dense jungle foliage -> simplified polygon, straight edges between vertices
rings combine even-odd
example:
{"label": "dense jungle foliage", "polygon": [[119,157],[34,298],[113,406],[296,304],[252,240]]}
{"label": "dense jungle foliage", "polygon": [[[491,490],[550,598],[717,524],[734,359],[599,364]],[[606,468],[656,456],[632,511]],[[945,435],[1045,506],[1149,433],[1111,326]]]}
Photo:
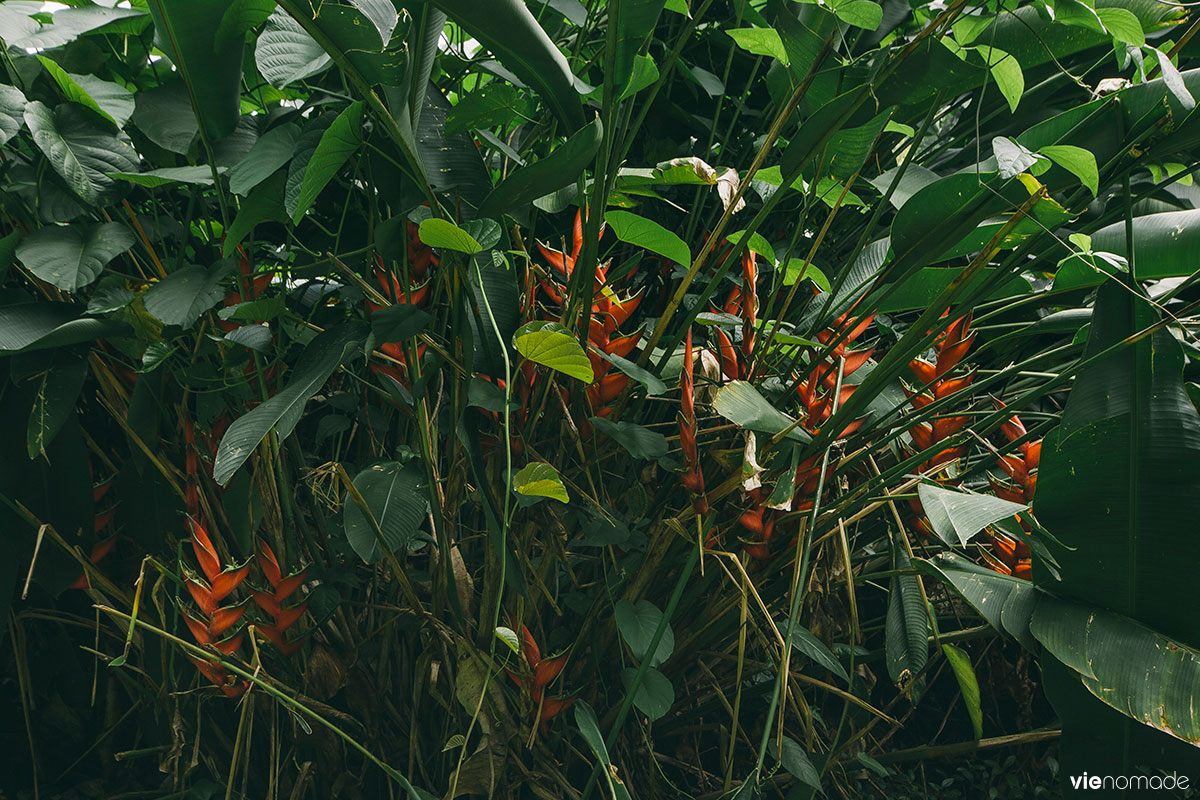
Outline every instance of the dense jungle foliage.
{"label": "dense jungle foliage", "polygon": [[1200,509],[1200,305],[1199,62],[1191,5],[1135,0],[7,0],[0,16],[0,720],[0,798],[759,798],[1020,798],[1072,794],[1084,773],[1166,787],[1155,796],[1188,796],[1200,779],[1200,616],[1194,612]]}

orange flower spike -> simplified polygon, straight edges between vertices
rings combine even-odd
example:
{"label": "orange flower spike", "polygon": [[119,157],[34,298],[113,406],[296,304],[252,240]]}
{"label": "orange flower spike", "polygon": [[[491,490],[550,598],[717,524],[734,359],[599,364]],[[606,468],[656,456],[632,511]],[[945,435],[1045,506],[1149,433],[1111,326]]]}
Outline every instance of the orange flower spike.
{"label": "orange flower spike", "polygon": [[539,251],[549,264],[559,273],[569,277],[573,266],[573,259],[567,260],[563,253],[549,249],[541,243],[537,241],[536,245]]}
{"label": "orange flower spike", "polygon": [[564,710],[574,703],[576,697],[569,697],[565,698],[546,698],[541,706],[541,720],[544,724],[555,717]]}
{"label": "orange flower spike", "polygon": [[955,379],[947,379],[939,381],[934,390],[935,398],[942,399],[956,393],[969,387],[973,380],[974,375],[970,374],[961,378]]}
{"label": "orange flower spike", "polygon": [[211,617],[216,611],[218,607],[218,603],[214,598],[211,590],[194,580],[189,578],[185,580],[185,585],[196,604],[205,615]]}
{"label": "orange flower spike", "polygon": [[560,675],[564,668],[566,663],[566,655],[551,659],[542,659],[534,669],[533,685],[539,688],[543,688],[551,683]]}
{"label": "orange flower spike", "polygon": [[624,324],[639,306],[644,296],[644,292],[640,290],[637,294],[622,301],[619,304],[615,304],[611,310],[611,317],[616,327],[619,327]]}
{"label": "orange flower spike", "polygon": [[219,642],[213,642],[212,645],[217,651],[225,655],[231,655],[239,649],[244,638],[244,633],[240,632],[234,636]]}
{"label": "orange flower spike", "polygon": [[716,335],[718,342],[718,352],[722,371],[728,380],[738,380],[740,376],[740,370],[737,357],[737,352],[728,336],[721,327],[715,327]]}
{"label": "orange flower spike", "polygon": [[521,634],[521,645],[522,653],[531,668],[535,668],[541,660],[540,650],[532,634],[529,630],[527,626],[522,625]]}
{"label": "orange flower spike", "polygon": [[114,517],[115,515],[115,509],[111,509],[107,511],[94,516],[94,533],[98,533],[108,526]]}
{"label": "orange flower spike", "polygon": [[249,571],[249,563],[243,567],[223,572],[212,581],[212,595],[214,600],[218,602],[224,599],[236,589],[245,579]]}
{"label": "orange flower spike", "polygon": [[306,612],[308,604],[308,600],[306,600],[299,605],[283,609],[278,615],[275,615],[275,627],[281,631],[285,631],[291,627]]}
{"label": "orange flower spike", "polygon": [[1040,461],[1040,455],[1042,447],[1042,439],[1034,442],[1029,443],[1024,455],[1026,466],[1030,471],[1038,468]]}
{"label": "orange flower spike", "polygon": [[281,602],[285,600],[295,592],[303,583],[306,577],[307,569],[280,581],[275,587],[275,596],[277,600]]}
{"label": "orange flower spike", "polygon": [[218,609],[212,616],[211,620],[208,625],[208,630],[212,637],[216,637],[220,636],[240,621],[246,610],[245,604],[238,606]]}
{"label": "orange flower spike", "polygon": [[193,517],[188,517],[188,522],[191,532],[194,552],[203,572],[210,582],[214,581],[222,571],[219,558],[208,535],[202,526]]}
{"label": "orange flower spike", "polygon": [[111,478],[103,483],[94,485],[93,490],[93,499],[94,503],[98,503],[108,492],[113,487],[114,482]]}
{"label": "orange flower spike", "polygon": [[267,542],[260,538],[258,541],[259,549],[259,565],[264,575],[273,587],[277,587],[282,579],[282,571],[275,555]]}
{"label": "orange flower spike", "polygon": [[183,616],[184,621],[192,634],[194,639],[202,646],[211,644],[212,640],[207,627],[206,623],[192,617],[189,613],[185,612]]}
{"label": "orange flower spike", "polygon": [[640,331],[631,335],[627,336],[610,339],[608,345],[606,352],[623,358],[627,358],[640,341],[642,336]]}
{"label": "orange flower spike", "polygon": [[1032,569],[1031,560],[1022,560],[1024,561],[1019,561],[1013,570],[1013,575],[1024,580],[1032,580]]}

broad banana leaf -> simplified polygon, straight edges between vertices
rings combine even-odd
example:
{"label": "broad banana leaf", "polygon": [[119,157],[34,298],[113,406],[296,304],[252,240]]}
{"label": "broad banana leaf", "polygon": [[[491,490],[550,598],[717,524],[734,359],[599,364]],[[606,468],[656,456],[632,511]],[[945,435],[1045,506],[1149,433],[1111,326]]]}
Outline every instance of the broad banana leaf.
{"label": "broad banana leaf", "polygon": [[[1085,357],[1100,356],[1079,374],[1064,411],[1062,425],[1046,439],[1034,509],[1039,521],[1069,549],[1056,554],[1062,579],[1056,582],[1035,562],[1035,583],[1056,595],[1135,620],[1159,635],[1194,648],[1200,641],[1200,618],[1195,613],[1195,569],[1200,560],[1200,469],[1200,417],[1187,396],[1182,380],[1183,352],[1169,332],[1159,329],[1130,343],[1123,341],[1146,330],[1158,316],[1132,286],[1110,279],[1100,290]],[[1048,696],[1064,720],[1064,771],[1102,767],[1110,773],[1140,763],[1161,767],[1162,748],[1175,746],[1167,737],[1114,712],[1093,697],[1102,687],[1108,704],[1142,716],[1147,697],[1112,697],[1121,685],[1137,687],[1168,666],[1161,652],[1149,647],[1126,647],[1118,681],[1107,663],[1104,678],[1090,668],[1096,663],[1084,654],[1095,649],[1088,633],[1064,606],[1039,607],[1032,632],[1060,660],[1044,658]],[[1162,728],[1190,732],[1196,722],[1166,720],[1167,706],[1161,707]],[[1200,766],[1200,749],[1187,752],[1190,767]],[[1180,683],[1175,690],[1191,692],[1190,684]],[[1193,708],[1200,697],[1195,695],[1184,707]]]}

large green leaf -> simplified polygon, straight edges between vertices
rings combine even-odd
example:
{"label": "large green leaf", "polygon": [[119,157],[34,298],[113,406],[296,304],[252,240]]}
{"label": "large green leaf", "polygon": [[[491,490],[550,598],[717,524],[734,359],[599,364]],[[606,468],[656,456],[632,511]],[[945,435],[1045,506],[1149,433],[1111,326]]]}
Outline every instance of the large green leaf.
{"label": "large green leaf", "polygon": [[798,425],[795,420],[777,409],[751,384],[743,381],[733,381],[726,384],[719,389],[713,401],[713,407],[716,412],[740,427],[766,434],[775,435],[787,430],[786,438],[803,443],[811,441],[809,434]]}
{"label": "large green leaf", "polygon": [[501,213],[515,213],[534,200],[575,182],[593,160],[602,140],[602,127],[599,118],[575,133],[566,143],[556,148],[547,156],[530,165],[515,170],[486,196],[478,211],[480,216],[498,218]]}
{"label": "large green leaf", "polygon": [[51,167],[80,199],[90,204],[99,204],[120,191],[120,184],[108,175],[112,173],[137,172],[138,158],[128,141],[108,133],[86,118],[87,111],[71,104],[61,104],[53,113],[41,101],[33,101],[25,108],[24,117],[36,145],[45,155]]}
{"label": "large green leaf", "polygon": [[88,75],[80,75],[69,73],[51,59],[38,55],[38,59],[63,92],[67,99],[90,108],[94,111],[119,127],[123,127],[134,111],[135,103],[133,94],[123,86]]}
{"label": "large green leaf", "polygon": [[605,220],[612,228],[618,239],[661,255],[684,266],[691,266],[691,251],[682,239],[655,221],[624,211],[611,211],[605,214]]}
{"label": "large green leaf", "polygon": [[229,189],[236,194],[245,196],[255,187],[271,176],[276,170],[288,163],[296,151],[301,132],[300,127],[294,123],[287,123],[273,128],[260,137],[246,156],[228,171]]}
{"label": "large green leaf", "polygon": [[0,352],[33,351],[67,346],[109,336],[128,334],[128,325],[113,320],[77,317],[79,309],[71,304],[51,302],[31,302],[0,307]]}
{"label": "large green leaf", "polygon": [[[902,574],[892,578],[888,594],[885,647],[888,672],[894,683],[909,695],[915,705],[926,682],[921,673],[928,659],[930,624],[917,576]],[[907,570],[911,568],[910,560],[903,549],[893,545],[893,567],[898,570]]]}
{"label": "large green leaf", "polygon": [[1082,683],[1095,697],[1134,720],[1193,744],[1200,744],[1200,719],[1195,710],[1200,694],[1200,651],[1173,640],[1124,616],[1046,595],[1040,598],[1033,615],[1031,631],[1050,654],[1078,674]]}
{"label": "large green leaf", "polygon": [[[634,705],[652,721],[656,721],[668,713],[675,700],[674,687],[669,679],[656,669],[650,668],[646,670],[642,682],[633,698]],[[620,678],[627,692],[631,690],[638,671],[636,667],[628,667],[621,670]]]}
{"label": "large green leaf", "polygon": [[1015,638],[1028,649],[1033,650],[1035,645],[1030,630],[1030,623],[1037,600],[1037,594],[1032,582],[999,573],[978,565],[955,553],[944,552],[932,559],[918,559],[912,563],[918,571],[936,578],[953,590],[969,604],[997,630]]}
{"label": "large green leaf", "polygon": [[31,409],[27,427],[27,450],[31,459],[45,453],[46,449],[74,411],[88,371],[87,361],[79,360],[49,370],[43,375]]}
{"label": "large green leaf", "polygon": [[325,331],[310,343],[290,374],[290,381],[282,390],[232,423],[221,440],[213,467],[213,479],[221,485],[226,485],[259,444],[273,428],[281,439],[287,437],[296,426],[309,399],[317,393],[346,356],[366,335],[366,330],[356,324],[348,324]]}
{"label": "large green leaf", "polygon": [[63,226],[49,226],[38,229],[23,239],[16,249],[16,257],[36,276],[65,291],[73,292],[93,282],[100,274],[107,263],[131,247],[136,239],[128,228],[118,223],[104,223]]}
{"label": "large green leaf", "polygon": [[181,81],[176,80],[136,93],[135,110],[131,120],[133,125],[155,144],[171,152],[183,155],[188,153],[199,132],[199,125],[185,87]]}
{"label": "large green leaf", "polygon": [[416,538],[426,513],[428,502],[425,490],[425,471],[416,463],[403,464],[393,461],[388,461],[364,469],[354,479],[353,483],[367,506],[367,512],[353,499],[347,496],[343,511],[343,526],[350,545],[365,563],[373,563],[380,555],[376,525],[387,548],[391,551],[404,551]]}
{"label": "large green leaf", "polygon": [[[1136,255],[1135,269],[1139,279],[1156,279],[1188,276],[1200,269],[1194,255],[1200,248],[1200,210],[1190,209],[1145,215],[1133,218],[1133,238]],[[1079,288],[1098,285],[1107,280],[1108,274],[1089,267],[1082,259],[1072,259],[1061,267],[1055,281],[1055,289]],[[1112,253],[1127,258],[1128,252],[1124,220],[1101,228],[1091,235],[1091,251]]]}
{"label": "large green leaf", "polygon": [[952,644],[942,644],[943,652],[950,664],[959,686],[972,726],[975,740],[982,738],[982,715],[980,689],[975,671],[968,654],[963,650]]}
{"label": "large green leaf", "polygon": [[594,379],[594,372],[591,363],[579,342],[561,324],[550,322],[534,322],[520,327],[513,337],[513,347],[526,359],[574,378],[589,385]]}
{"label": "large green leaf", "polygon": [[362,143],[362,122],[363,102],[356,101],[343,110],[324,132],[305,168],[295,209],[292,213],[293,222],[297,224],[314,202],[319,194]]}
{"label": "large green leaf", "polygon": [[[639,661],[646,658],[650,643],[663,617],[662,612],[653,604],[646,600],[639,600],[636,604],[622,598],[615,604],[614,617],[621,636]],[[651,667],[656,667],[670,658],[675,646],[674,634],[669,622],[654,652],[649,659]]]}
{"label": "large green leaf", "polygon": [[282,88],[292,83],[314,75],[329,66],[331,59],[321,47],[298,23],[282,10],[276,10],[267,21],[255,44],[255,59],[260,73],[275,87]]}
{"label": "large green leaf", "polygon": [[238,0],[146,0],[156,28],[156,43],[178,68],[187,87],[196,115],[209,138],[215,140],[230,134],[236,126],[240,112],[240,96],[244,34],[238,36],[233,29],[227,26],[218,40],[218,32],[226,15]]}
{"label": "large green leaf", "polygon": [[[1044,443],[1034,508],[1040,522],[1067,548],[1057,554],[1059,581],[1034,564],[1034,580],[1060,597],[1116,613],[1191,648],[1200,642],[1200,623],[1193,611],[1194,564],[1200,561],[1200,541],[1193,526],[1200,513],[1200,417],[1185,391],[1182,375],[1183,354],[1177,341],[1165,329],[1127,341],[1156,321],[1157,311],[1131,287],[1112,279],[1100,288],[1084,356],[1097,358],[1078,375],[1062,415],[1062,424]],[[1078,659],[1065,656],[1101,646],[1075,630],[1069,642],[1057,648],[1070,678],[1048,685],[1048,695],[1064,720],[1064,750],[1088,765],[1107,758],[1114,768],[1133,768],[1146,748],[1157,748],[1160,736],[1120,718],[1105,717],[1079,698],[1078,681],[1094,693],[1097,686],[1111,691],[1105,701],[1121,709],[1131,705],[1140,714],[1144,700],[1124,698],[1118,687],[1150,683],[1162,650],[1144,648],[1130,652],[1120,661],[1103,665],[1104,682],[1088,686],[1098,673],[1080,669]],[[1046,633],[1053,611],[1039,608],[1037,632]],[[1177,716],[1163,725],[1186,726]],[[1194,686],[1180,682],[1179,691],[1193,691]]]}
{"label": "large green leaf", "polygon": [[219,282],[228,271],[222,264],[208,270],[202,266],[192,265],[175,271],[148,289],[143,296],[146,311],[165,324],[190,327],[201,314],[220,302],[225,293]]}
{"label": "large green leaf", "polygon": [[965,547],[973,537],[988,526],[1026,510],[1027,506],[1009,501],[990,495],[955,491],[935,485],[922,483],[917,487],[922,508],[935,532],[948,544]]}
{"label": "large green leaf", "polygon": [[581,98],[575,88],[575,78],[566,59],[539,24],[523,0],[435,0],[434,4],[495,55],[499,61],[537,92],[552,112],[572,132],[585,124]]}
{"label": "large green leaf", "polygon": [[17,134],[22,124],[24,111],[28,101],[22,92],[15,87],[5,84],[0,84],[0,146]]}

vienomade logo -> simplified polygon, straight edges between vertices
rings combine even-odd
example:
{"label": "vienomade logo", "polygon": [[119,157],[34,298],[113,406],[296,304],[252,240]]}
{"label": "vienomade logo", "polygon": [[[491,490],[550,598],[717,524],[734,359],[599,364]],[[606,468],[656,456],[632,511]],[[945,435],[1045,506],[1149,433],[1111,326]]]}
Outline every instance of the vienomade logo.
{"label": "vienomade logo", "polygon": [[1143,775],[1127,776],[1123,775],[1117,776],[1109,775],[1103,776],[1084,774],[1069,777],[1069,782],[1074,790],[1166,790],[1170,791],[1187,789],[1190,782],[1188,776],[1180,776],[1175,773],[1164,775],[1147,776]]}

